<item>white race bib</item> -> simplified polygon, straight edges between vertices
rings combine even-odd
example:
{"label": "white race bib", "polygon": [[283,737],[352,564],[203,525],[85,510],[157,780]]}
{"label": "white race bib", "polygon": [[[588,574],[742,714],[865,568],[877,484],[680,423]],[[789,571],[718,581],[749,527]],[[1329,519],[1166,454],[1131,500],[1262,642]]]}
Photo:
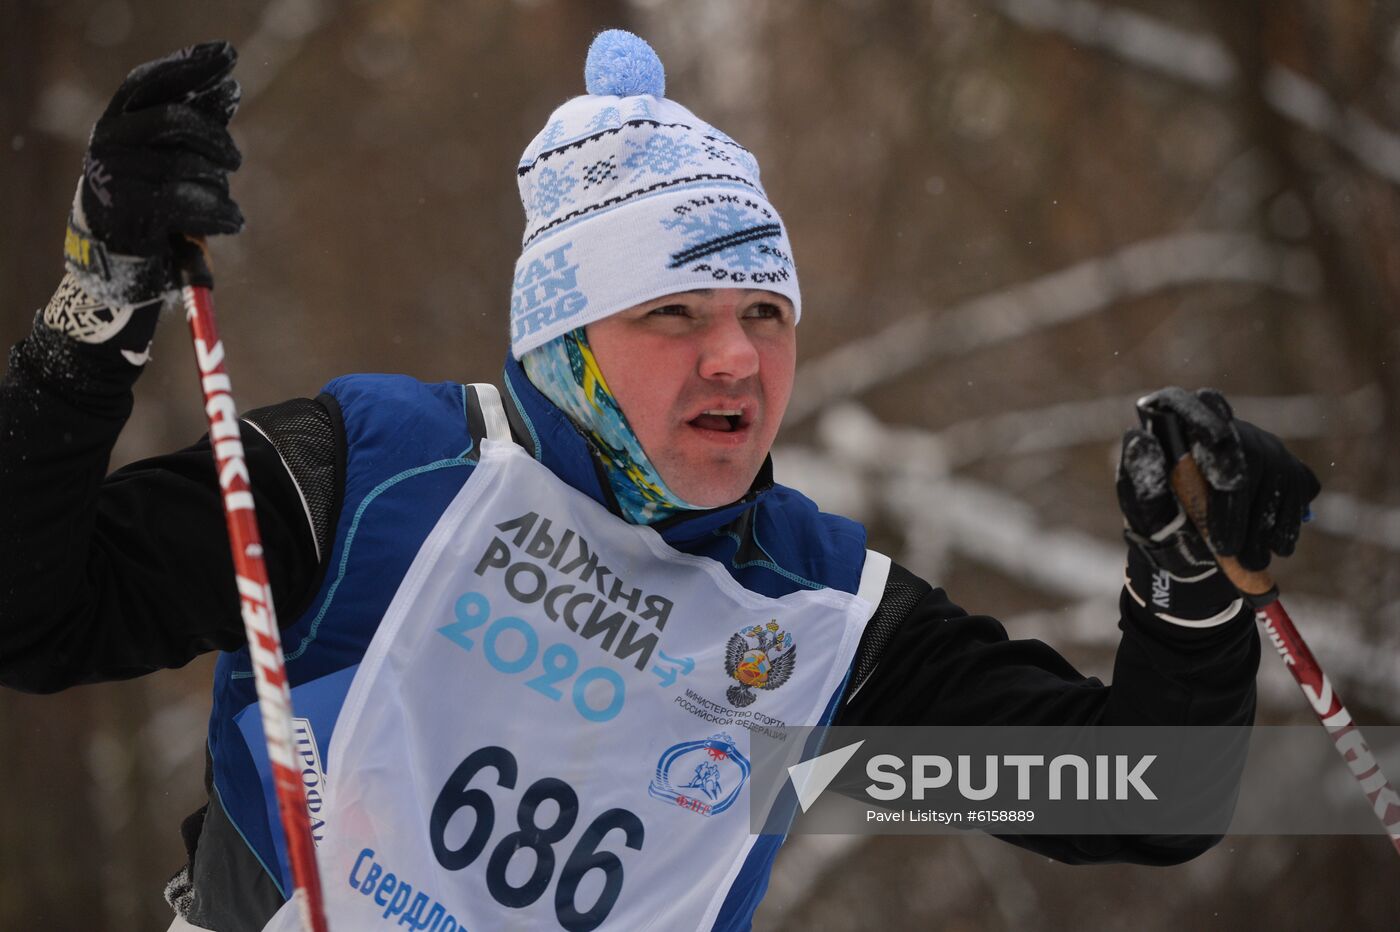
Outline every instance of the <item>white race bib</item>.
{"label": "white race bib", "polygon": [[[627,524],[550,473],[505,436],[497,400],[478,466],[429,535],[398,589],[353,681],[340,714],[327,763],[326,834],[317,854],[332,929],[659,929],[710,928],[756,837],[749,832],[748,759],[752,730],[780,736],[796,726],[815,725],[846,677],[865,624],[882,594],[888,559],[871,554],[858,596],[826,588],[771,598],[745,590],[716,561],[675,552],[651,529]],[[296,912],[288,903],[267,929],[297,930]],[[495,392],[479,391],[486,407]]]}

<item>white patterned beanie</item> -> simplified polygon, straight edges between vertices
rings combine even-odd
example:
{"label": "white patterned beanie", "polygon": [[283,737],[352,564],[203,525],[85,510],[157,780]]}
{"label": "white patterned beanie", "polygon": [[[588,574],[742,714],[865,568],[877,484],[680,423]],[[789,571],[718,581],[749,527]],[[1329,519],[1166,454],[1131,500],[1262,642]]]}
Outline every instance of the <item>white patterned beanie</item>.
{"label": "white patterned beanie", "polygon": [[526,218],[521,255],[516,263],[511,300],[511,347],[516,358],[559,335],[648,300],[678,292],[709,288],[765,289],[788,297],[800,318],[800,294],[786,229],[760,184],[758,163],[748,150],[664,95],[664,71],[657,55],[643,39],[618,29],[600,33],[589,48],[585,68],[586,93],[561,105],[520,157],[518,183]]}

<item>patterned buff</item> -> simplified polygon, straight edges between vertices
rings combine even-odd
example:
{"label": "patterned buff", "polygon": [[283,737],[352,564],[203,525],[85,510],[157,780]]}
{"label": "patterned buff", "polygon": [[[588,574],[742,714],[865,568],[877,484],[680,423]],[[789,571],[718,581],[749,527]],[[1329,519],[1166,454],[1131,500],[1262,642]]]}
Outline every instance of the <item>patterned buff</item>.
{"label": "patterned buff", "polygon": [[597,451],[625,519],[634,524],[654,524],[683,510],[697,510],[701,507],[686,502],[669,490],[644,451],[609,388],[588,343],[584,328],[579,326],[525,353],[520,362],[532,384],[571,419],[588,437]]}

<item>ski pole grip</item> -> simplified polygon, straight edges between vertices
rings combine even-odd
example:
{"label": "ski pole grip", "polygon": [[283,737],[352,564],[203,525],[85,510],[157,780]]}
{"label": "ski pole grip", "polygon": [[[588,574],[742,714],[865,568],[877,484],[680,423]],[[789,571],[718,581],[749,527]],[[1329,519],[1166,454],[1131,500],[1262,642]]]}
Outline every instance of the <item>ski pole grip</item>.
{"label": "ski pole grip", "polygon": [[201,287],[213,290],[214,284],[205,238],[178,235],[171,238],[172,245],[181,287]]}
{"label": "ski pole grip", "polygon": [[[1208,529],[1208,485],[1199,467],[1189,452],[1176,461],[1170,476],[1170,484],[1179,502],[1203,539],[1209,541]],[[1229,580],[1242,595],[1246,596],[1256,608],[1274,599],[1278,595],[1275,584],[1269,572],[1246,569],[1235,557],[1214,553],[1215,559]]]}
{"label": "ski pole grip", "polygon": [[[1201,537],[1209,546],[1208,520],[1209,486],[1191,452],[1178,419],[1169,412],[1139,408],[1139,416],[1144,426],[1157,438],[1173,467],[1169,479],[1174,494]],[[1216,553],[1212,547],[1215,560],[1232,584],[1257,609],[1277,598],[1277,590],[1270,573],[1246,569],[1235,557]]]}

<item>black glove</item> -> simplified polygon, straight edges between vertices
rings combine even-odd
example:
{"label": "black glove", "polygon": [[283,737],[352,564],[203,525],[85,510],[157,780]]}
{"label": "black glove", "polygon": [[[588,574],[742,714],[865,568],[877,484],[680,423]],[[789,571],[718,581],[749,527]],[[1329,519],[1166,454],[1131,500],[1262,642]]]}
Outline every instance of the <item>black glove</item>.
{"label": "black glove", "polygon": [[1127,525],[1124,534],[1130,546],[1126,574],[1127,587],[1138,603],[1164,620],[1176,623],[1197,623],[1204,619],[1225,618],[1238,608],[1236,590],[1218,566],[1211,551],[1182,510],[1169,485],[1169,460],[1158,440],[1149,431],[1134,428],[1124,434],[1116,485],[1119,502]]}
{"label": "black glove", "polygon": [[152,301],[173,286],[170,237],[181,234],[201,235],[237,233],[243,227],[243,216],[229,194],[228,175],[238,167],[242,158],[226,127],[239,102],[240,88],[230,74],[238,56],[227,41],[199,44],[133,69],[93,128],[70,220],[64,255],[70,272],[90,299],[115,309]]}
{"label": "black glove", "polygon": [[[1292,555],[1310,502],[1321,490],[1316,476],[1273,435],[1249,423],[1234,418],[1230,405],[1220,393],[1206,388],[1193,394],[1172,386],[1142,398],[1137,404],[1148,420],[1173,418],[1209,486],[1207,530],[1213,550],[1220,555],[1236,556],[1245,568],[1260,571],[1269,565],[1271,552],[1284,557]],[[1144,478],[1154,474],[1150,464],[1156,438],[1142,431],[1130,431],[1124,446],[1125,466],[1120,469],[1119,498],[1132,531],[1150,538],[1161,531],[1160,522],[1169,509],[1160,497],[1160,485],[1166,485],[1166,456],[1163,460],[1162,483]]]}

